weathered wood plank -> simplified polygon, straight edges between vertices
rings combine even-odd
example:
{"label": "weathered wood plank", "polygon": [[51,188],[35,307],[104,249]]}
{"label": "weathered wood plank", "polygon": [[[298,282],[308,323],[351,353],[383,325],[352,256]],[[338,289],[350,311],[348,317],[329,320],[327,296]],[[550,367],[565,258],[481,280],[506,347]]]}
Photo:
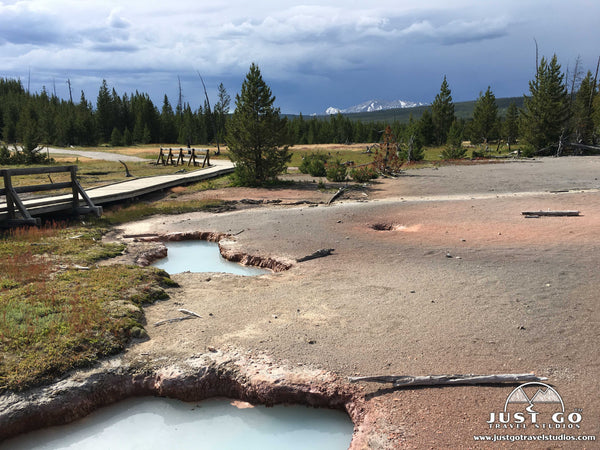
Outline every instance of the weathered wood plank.
{"label": "weathered wood plank", "polygon": [[70,172],[72,167],[78,168],[75,166],[48,166],[46,167],[17,168],[9,169],[0,169],[0,175],[4,175],[5,173],[12,176],[21,175],[33,175],[49,173]]}
{"label": "weathered wood plank", "polygon": [[[58,183],[38,185],[19,186],[13,187],[14,192],[19,193],[39,192],[44,191],[64,189],[71,187],[71,182],[60,182]],[[0,195],[5,195],[6,191],[3,187],[0,190]]]}
{"label": "weathered wood plank", "polygon": [[408,375],[388,376],[377,376],[349,377],[349,382],[358,382],[360,381],[386,383],[393,383],[394,387],[413,386],[463,385],[484,384],[511,383],[537,381],[546,381],[547,377],[539,377],[532,373],[526,373],[524,374],[499,374],[483,375],[467,374],[445,375],[412,376]]}

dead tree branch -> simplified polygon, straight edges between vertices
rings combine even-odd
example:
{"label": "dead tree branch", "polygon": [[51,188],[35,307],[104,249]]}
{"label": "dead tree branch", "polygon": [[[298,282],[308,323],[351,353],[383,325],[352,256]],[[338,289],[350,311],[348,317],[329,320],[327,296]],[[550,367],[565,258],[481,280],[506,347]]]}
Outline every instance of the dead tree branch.
{"label": "dead tree branch", "polygon": [[456,375],[444,375],[410,376],[405,375],[395,376],[379,376],[349,377],[349,382],[358,382],[360,381],[386,383],[393,383],[393,387],[418,386],[462,385],[490,384],[503,383],[511,383],[537,381],[546,381],[547,377],[539,377],[532,373],[524,374],[503,374],[481,375],[468,374]]}

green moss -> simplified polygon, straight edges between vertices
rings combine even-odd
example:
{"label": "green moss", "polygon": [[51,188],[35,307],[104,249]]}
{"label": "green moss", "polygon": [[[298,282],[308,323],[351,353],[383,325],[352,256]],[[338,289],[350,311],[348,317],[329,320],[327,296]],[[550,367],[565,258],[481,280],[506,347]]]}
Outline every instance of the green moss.
{"label": "green moss", "polygon": [[33,237],[25,234],[6,236],[0,240],[0,274],[0,353],[2,357],[0,367],[0,392],[7,389],[18,390],[48,381],[75,367],[87,366],[100,358],[122,350],[132,335],[142,336],[143,312],[139,305],[168,297],[165,288],[176,285],[163,270],[124,265],[92,267],[87,270],[67,270],[59,268],[75,264],[89,263],[123,252],[122,244],[101,244],[102,229],[68,228],[54,233],[40,233],[32,229]]}

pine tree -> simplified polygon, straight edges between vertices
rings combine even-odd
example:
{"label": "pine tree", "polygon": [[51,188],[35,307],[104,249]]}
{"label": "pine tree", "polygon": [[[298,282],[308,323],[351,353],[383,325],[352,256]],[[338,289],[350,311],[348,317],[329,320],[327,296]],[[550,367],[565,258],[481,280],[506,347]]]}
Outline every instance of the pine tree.
{"label": "pine tree", "polygon": [[403,131],[403,148],[401,154],[402,159],[404,159],[408,162],[419,161],[424,160],[423,141],[420,128],[420,121],[414,121],[411,113],[408,126]]}
{"label": "pine tree", "polygon": [[503,125],[503,135],[506,140],[508,146],[509,152],[511,149],[511,145],[515,143],[518,137],[519,114],[518,109],[515,102],[511,102],[508,106],[505,119]]}
{"label": "pine tree", "polygon": [[224,86],[221,82],[218,87],[218,100],[214,107],[214,113],[217,143],[223,143],[226,131],[226,119],[229,112],[231,99]]}
{"label": "pine tree", "polygon": [[236,96],[236,108],[228,124],[226,141],[229,147],[231,160],[236,164],[236,175],[239,182],[246,185],[262,184],[266,181],[274,179],[278,174],[284,171],[291,158],[287,145],[289,141],[287,129],[287,120],[280,117],[280,109],[273,106],[275,99],[270,89],[264,81],[257,65],[252,63],[241,88],[241,93]]}
{"label": "pine tree", "polygon": [[190,145],[196,141],[196,133],[195,118],[193,113],[189,104],[186,103],[183,108],[180,127],[179,130],[178,143],[182,145]]}
{"label": "pine tree", "polygon": [[466,153],[466,149],[462,145],[462,137],[464,126],[463,122],[455,119],[452,123],[447,135],[446,146],[442,153],[443,159],[459,159],[464,157]]}
{"label": "pine tree", "polygon": [[116,127],[114,127],[112,132],[111,134],[110,145],[113,146],[122,146],[123,144],[123,136],[119,129]]}
{"label": "pine tree", "polygon": [[599,141],[600,133],[600,95],[596,95],[593,101],[593,111],[592,113],[594,128],[593,140],[595,144]]}
{"label": "pine tree", "polygon": [[96,113],[97,127],[99,134],[100,141],[105,143],[109,141],[114,125],[114,117],[113,98],[108,88],[106,80],[103,80],[98,95],[96,105]]}
{"label": "pine tree", "polygon": [[597,93],[594,84],[592,73],[588,70],[586,77],[583,79],[575,97],[573,108],[573,123],[575,138],[576,142],[586,144],[593,144],[594,124],[593,118],[594,114],[594,98]]}
{"label": "pine tree", "polygon": [[473,121],[471,125],[471,142],[475,144],[483,142],[487,143],[489,139],[493,139],[497,137],[497,132],[496,128],[497,122],[497,115],[498,109],[495,96],[491,91],[489,85],[485,93],[480,95],[475,104],[473,112]]}
{"label": "pine tree", "polygon": [[172,143],[176,142],[177,136],[176,126],[175,121],[175,116],[173,110],[166,94],[164,97],[162,109],[160,119],[160,142],[165,143]]}
{"label": "pine tree", "polygon": [[421,137],[423,145],[426,146],[432,145],[435,141],[434,125],[430,111],[426,109],[417,123],[417,128]]}
{"label": "pine tree", "polygon": [[434,138],[437,145],[441,145],[445,143],[451,126],[455,119],[454,112],[454,104],[452,100],[451,92],[445,76],[444,77],[440,90],[431,106],[432,116],[432,120],[434,127]]}
{"label": "pine tree", "polygon": [[558,64],[556,55],[554,55],[549,64],[544,57],[540,61],[535,78],[529,82],[530,96],[524,98],[524,107],[521,113],[521,134],[530,151],[536,151],[558,143],[559,139],[565,133],[569,116],[569,108],[568,95],[560,65]]}

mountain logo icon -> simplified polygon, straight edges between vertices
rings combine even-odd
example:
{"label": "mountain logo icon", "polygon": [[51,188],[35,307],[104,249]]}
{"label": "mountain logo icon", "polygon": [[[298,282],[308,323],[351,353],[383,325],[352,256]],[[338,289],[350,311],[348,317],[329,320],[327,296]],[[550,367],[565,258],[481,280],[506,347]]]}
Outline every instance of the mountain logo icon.
{"label": "mountain logo icon", "polygon": [[[509,395],[505,403],[504,411],[507,411],[509,404],[529,404],[529,408],[533,408],[534,404],[556,404],[560,405],[561,411],[564,412],[564,403],[561,397],[555,389],[546,384],[538,382],[529,382],[531,383],[526,383],[514,389]],[[530,396],[528,396],[525,388],[530,392]],[[533,391],[537,386],[537,390]]]}

